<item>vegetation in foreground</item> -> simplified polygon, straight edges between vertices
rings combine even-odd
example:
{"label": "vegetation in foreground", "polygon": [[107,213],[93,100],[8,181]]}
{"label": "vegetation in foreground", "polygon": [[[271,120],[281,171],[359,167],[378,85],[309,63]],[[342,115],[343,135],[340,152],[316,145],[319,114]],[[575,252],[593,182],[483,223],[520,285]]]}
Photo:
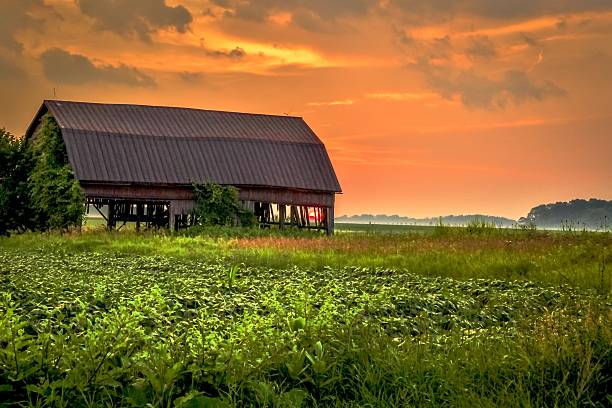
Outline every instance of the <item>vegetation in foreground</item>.
{"label": "vegetation in foreground", "polygon": [[0,240],[0,399],[5,405],[62,406],[254,406],[609,406],[612,400],[607,391],[612,388],[612,312],[609,264],[612,259],[611,234],[579,233],[546,233],[524,230],[437,228],[423,233],[348,233],[330,237],[216,229],[199,236],[147,235],[94,233],[72,234],[26,234]]}

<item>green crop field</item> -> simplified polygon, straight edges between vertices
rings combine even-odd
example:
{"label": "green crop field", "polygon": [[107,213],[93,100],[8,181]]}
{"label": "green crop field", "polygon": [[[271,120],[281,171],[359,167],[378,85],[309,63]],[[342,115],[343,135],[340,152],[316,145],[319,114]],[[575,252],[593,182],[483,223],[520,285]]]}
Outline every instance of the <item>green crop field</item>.
{"label": "green crop field", "polygon": [[104,232],[94,225],[77,234],[26,234],[0,239],[0,406],[77,407],[117,406],[188,407],[370,407],[441,406],[471,407],[608,406],[612,405],[612,310],[611,291],[612,235],[608,233],[573,232],[555,233],[513,229],[430,227],[379,228],[341,226],[336,237],[305,233],[207,228],[191,234]]}

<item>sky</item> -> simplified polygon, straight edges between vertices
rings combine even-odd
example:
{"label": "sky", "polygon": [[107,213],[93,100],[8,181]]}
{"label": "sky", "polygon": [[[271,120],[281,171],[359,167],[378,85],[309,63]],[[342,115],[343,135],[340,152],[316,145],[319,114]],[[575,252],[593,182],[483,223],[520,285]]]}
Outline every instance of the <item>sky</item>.
{"label": "sky", "polygon": [[416,217],[480,213],[518,218],[538,204],[580,198],[612,199],[612,0],[100,0],[0,0],[0,126],[20,136],[44,99],[159,105],[302,116],[326,145],[343,190],[337,198],[336,214],[396,214]]}

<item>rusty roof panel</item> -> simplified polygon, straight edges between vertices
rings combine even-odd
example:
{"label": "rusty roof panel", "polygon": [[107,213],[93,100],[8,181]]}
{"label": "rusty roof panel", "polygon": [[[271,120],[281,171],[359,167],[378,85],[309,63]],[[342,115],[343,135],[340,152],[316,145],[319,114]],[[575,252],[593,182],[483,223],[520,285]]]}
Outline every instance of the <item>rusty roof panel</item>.
{"label": "rusty roof panel", "polygon": [[311,144],[281,143],[270,141],[221,140],[216,139],[188,138],[158,137],[152,142],[145,136],[109,134],[100,135],[95,133],[66,129],[63,134],[73,169],[77,178],[82,181],[93,182],[184,184],[209,181],[235,185],[256,185],[328,191],[339,191],[337,181],[331,165],[320,165],[319,161],[328,159],[323,144]]}
{"label": "rusty roof panel", "polygon": [[207,137],[229,139],[242,139],[271,140],[304,143],[320,143],[319,139],[303,120],[298,117],[282,116],[229,112],[183,108],[136,105],[104,104],[61,101],[44,101],[47,107],[56,118],[61,126],[75,130],[94,131],[106,133],[174,137]]}
{"label": "rusty roof panel", "polygon": [[[120,183],[177,184],[212,181],[222,184],[279,187],[335,192],[341,192],[340,187],[324,145],[301,118],[188,109],[130,105],[112,105],[59,101],[45,101],[45,105],[61,126],[70,161],[77,178],[85,182]],[[45,112],[42,108],[37,119]]]}

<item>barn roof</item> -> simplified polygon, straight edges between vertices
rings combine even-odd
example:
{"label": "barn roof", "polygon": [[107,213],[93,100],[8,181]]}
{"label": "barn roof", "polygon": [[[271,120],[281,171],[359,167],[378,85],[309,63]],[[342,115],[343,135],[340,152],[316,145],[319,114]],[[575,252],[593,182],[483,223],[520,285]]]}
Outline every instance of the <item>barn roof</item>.
{"label": "barn roof", "polygon": [[301,117],[265,115],[170,107],[90,103],[46,100],[25,135],[30,136],[45,113],[50,111],[61,128],[70,163],[77,178],[80,182],[183,185],[209,181],[240,186],[262,186],[334,192],[342,191],[324,145]]}

